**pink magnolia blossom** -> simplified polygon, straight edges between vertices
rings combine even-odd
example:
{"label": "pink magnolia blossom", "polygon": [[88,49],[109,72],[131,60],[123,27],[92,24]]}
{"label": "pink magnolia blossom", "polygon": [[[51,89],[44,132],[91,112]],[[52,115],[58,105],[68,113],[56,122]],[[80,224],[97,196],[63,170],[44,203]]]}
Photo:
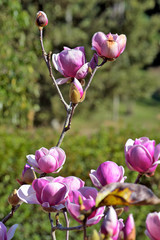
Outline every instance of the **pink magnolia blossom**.
{"label": "pink magnolia blossom", "polygon": [[112,33],[107,34],[107,35],[102,32],[98,32],[94,34],[92,40],[92,49],[95,50],[100,57],[104,57],[108,59],[109,60],[111,60],[115,58],[119,57],[120,54],[123,53],[124,50],[126,46],[127,37],[123,34],[120,35],[116,34],[110,34]]}
{"label": "pink magnolia blossom", "polygon": [[146,137],[141,137],[141,138],[133,140],[131,139],[128,140],[125,145],[125,156],[127,167],[131,170],[136,171],[143,174],[144,173],[149,175],[154,174],[156,168],[158,163],[159,163],[158,159],[160,158],[160,145],[159,143],[156,147],[155,145],[155,141],[154,140],[150,140]]}
{"label": "pink magnolia blossom", "polygon": [[17,194],[18,196],[23,202],[31,204],[41,204],[44,209],[48,211],[57,211],[65,207],[64,206],[64,205],[69,193],[69,188],[66,184],[62,182],[63,178],[61,177],[57,178],[47,177],[43,177],[45,178],[40,178],[33,181],[32,185],[23,185],[18,189]]}
{"label": "pink magnolia blossom", "polygon": [[91,179],[91,180],[95,187],[100,188],[101,188],[106,185],[111,183],[118,182],[125,182],[123,181],[127,178],[125,177],[124,176],[124,168],[121,166],[119,166],[115,163],[111,161],[107,161],[103,163],[96,169],[98,170],[91,170],[91,173],[89,175]]}
{"label": "pink magnolia blossom", "polygon": [[7,233],[7,228],[6,227],[1,221],[0,223],[0,240],[8,240],[12,239],[15,233],[15,231],[18,226],[18,224],[14,224],[8,231]]}
{"label": "pink magnolia blossom", "polygon": [[117,215],[113,207],[111,205],[108,209],[108,210],[104,218],[103,222],[101,226],[101,230],[100,230],[102,234],[104,234],[106,236],[110,237],[110,239],[115,240],[117,240],[119,236],[119,234],[124,225],[123,226],[123,222],[120,220],[118,220]]}
{"label": "pink magnolia blossom", "polygon": [[88,72],[88,63],[86,63],[86,59],[85,54],[84,47],[77,47],[73,49],[67,48],[69,47],[64,47],[64,50],[61,52],[57,54],[53,54],[52,57],[53,64],[56,70],[60,72],[65,78],[61,78],[56,80],[58,84],[63,84],[70,80],[72,78],[81,79],[85,78]]}
{"label": "pink magnolia blossom", "polygon": [[[67,198],[66,205],[67,209],[71,216],[78,222],[82,223],[80,219],[79,218],[81,213],[80,212],[80,207],[79,198],[83,199],[82,200],[84,209],[87,210],[91,209],[94,205],[95,207],[95,200],[98,192],[97,191],[95,188],[87,187],[83,187],[78,190],[74,190],[72,193],[72,197],[68,199]],[[91,214],[87,219],[86,225],[89,226],[96,224],[101,220],[105,207],[100,207]]]}
{"label": "pink magnolia blossom", "polygon": [[35,155],[27,155],[27,159],[29,164],[33,166],[34,170],[35,171],[39,173],[55,173],[59,172],[62,168],[66,158],[65,152],[60,148],[58,147],[54,147],[50,149],[49,150],[43,147],[41,148],[35,152]]}
{"label": "pink magnolia blossom", "polygon": [[127,219],[125,223],[125,225],[123,229],[124,236],[124,240],[130,240],[130,239],[134,240],[136,239],[135,226],[134,219],[132,214],[130,214]]}
{"label": "pink magnolia blossom", "polygon": [[159,240],[160,238],[160,212],[155,212],[153,213],[149,213],[146,219],[146,229],[145,234],[152,240]]}

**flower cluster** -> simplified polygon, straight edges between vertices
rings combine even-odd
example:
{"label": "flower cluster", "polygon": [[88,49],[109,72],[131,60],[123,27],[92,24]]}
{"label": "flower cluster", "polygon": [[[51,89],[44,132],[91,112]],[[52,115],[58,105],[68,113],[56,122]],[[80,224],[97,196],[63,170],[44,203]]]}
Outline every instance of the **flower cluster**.
{"label": "flower cluster", "polygon": [[[36,23],[40,31],[40,37],[43,55],[52,78],[59,92],[59,85],[67,83],[70,85],[69,97],[70,99],[70,105],[65,104],[67,112],[67,118],[58,143],[56,146],[49,149],[43,147],[35,151],[35,154],[31,154],[27,155],[27,163],[24,168],[21,178],[17,180],[21,186],[10,195],[8,200],[12,207],[12,211],[10,215],[13,215],[15,209],[23,202],[29,204],[37,204],[46,212],[50,214],[53,212],[59,213],[61,212],[66,213],[67,212],[81,225],[74,229],[84,229],[84,239],[88,239],[86,236],[86,226],[96,225],[103,218],[99,232],[96,239],[121,240],[135,240],[136,235],[134,219],[131,213],[124,223],[122,218],[118,219],[118,209],[112,207],[120,203],[127,205],[132,205],[136,197],[134,190],[129,188],[122,189],[120,184],[125,185],[126,176],[124,176],[124,166],[118,166],[115,162],[107,160],[99,165],[96,170],[91,170],[89,176],[94,187],[86,186],[84,181],[76,176],[59,177],[45,176],[48,174],[57,174],[62,168],[66,160],[66,154],[60,145],[65,133],[70,127],[72,117],[76,105],[84,100],[86,92],[91,82],[95,72],[98,68],[108,61],[112,61],[119,57],[125,49],[127,39],[124,34],[119,35],[115,34],[99,32],[95,33],[92,38],[92,48],[95,52],[90,62],[87,62],[85,51],[83,46],[72,48],[66,47],[59,53],[52,55],[52,62],[54,67],[62,76],[56,80],[52,73],[50,59],[46,54],[43,47],[42,36],[42,30],[48,23],[48,18],[44,12],[40,11],[37,14]],[[126,142],[124,156],[127,167],[131,170],[138,172],[138,176],[146,175],[152,177],[160,161],[160,144],[156,145],[154,140],[144,137],[134,140],[130,139]],[[146,235],[152,240],[160,240],[160,213],[155,212],[148,215],[146,221]],[[4,221],[0,223],[0,240],[11,240],[18,225],[13,225],[8,232],[6,227],[3,223]],[[147,192],[146,187],[142,195],[140,193],[140,202],[145,202],[145,194],[151,195],[151,191]],[[89,74],[91,75],[87,86],[83,91],[85,81]],[[102,196],[106,188],[107,189],[101,202],[97,204],[97,199]],[[60,223],[56,220],[56,225],[54,230],[62,227]],[[102,63],[98,65],[99,58],[102,59]],[[113,184],[119,187],[112,189]],[[159,199],[155,197],[155,201],[159,203]],[[62,95],[60,94],[62,102],[64,102]],[[36,174],[40,174],[37,178]]]}

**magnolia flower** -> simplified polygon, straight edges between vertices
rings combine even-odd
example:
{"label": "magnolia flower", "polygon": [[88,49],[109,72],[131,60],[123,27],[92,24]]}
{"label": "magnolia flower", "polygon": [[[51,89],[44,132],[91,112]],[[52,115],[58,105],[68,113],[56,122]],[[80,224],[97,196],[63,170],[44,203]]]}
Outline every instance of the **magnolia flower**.
{"label": "magnolia flower", "polygon": [[[78,190],[76,190],[72,192],[72,196],[67,199],[66,204],[67,209],[71,216],[77,221],[81,223],[82,223],[82,220],[80,218],[81,213],[80,210],[81,209],[80,200],[81,199],[83,207],[84,210],[88,210],[95,206],[95,200],[98,192],[97,191],[95,188],[87,187],[83,187]],[[87,217],[87,220],[86,225],[89,226],[96,224],[101,220],[105,207],[101,207],[93,211],[91,215]]]}
{"label": "magnolia flower", "polygon": [[106,35],[102,32],[98,32],[94,34],[92,38],[92,49],[96,51],[99,56],[102,57],[109,59],[107,60],[112,60],[118,57],[119,57],[120,54],[123,53],[124,50],[126,46],[127,37],[123,34],[120,35],[116,34],[112,34],[110,33]]}
{"label": "magnolia flower", "polygon": [[12,239],[15,233],[15,231],[18,226],[18,224],[14,224],[8,231],[7,233],[7,228],[6,227],[1,221],[0,223],[0,240],[8,240]]}
{"label": "magnolia flower", "polygon": [[159,143],[156,147],[155,145],[155,141],[154,140],[150,140],[146,137],[141,137],[141,138],[133,140],[131,139],[128,140],[125,145],[125,155],[126,163],[127,167],[131,170],[136,171],[143,174],[144,173],[150,175],[152,174],[153,175],[156,169],[158,163],[159,163],[158,159],[160,158],[160,145]]}
{"label": "magnolia flower", "polygon": [[88,63],[86,63],[86,61],[84,47],[77,47],[73,49],[67,48],[69,47],[64,47],[64,50],[61,52],[57,54],[53,54],[52,57],[53,64],[56,70],[60,72],[64,77],[56,80],[58,84],[63,84],[67,82],[73,78],[80,79],[81,79],[85,78],[88,72]]}
{"label": "magnolia flower", "polygon": [[35,155],[27,155],[27,159],[29,164],[33,166],[34,171],[40,173],[55,173],[59,172],[62,168],[66,158],[65,152],[60,148],[58,147],[54,147],[50,149],[49,150],[43,147],[41,148],[35,152]]}
{"label": "magnolia flower", "polygon": [[145,234],[152,240],[159,240],[160,238],[160,212],[155,212],[153,213],[149,213],[146,219],[146,229]]}
{"label": "magnolia flower", "polygon": [[17,194],[18,196],[23,202],[31,204],[39,204],[47,211],[57,211],[63,208],[67,197],[68,197],[69,192],[69,188],[66,184],[61,181],[64,178],[59,177],[59,179],[54,178],[50,177],[44,177],[46,178],[41,178],[37,179],[32,182],[32,185],[23,185],[18,189]]}
{"label": "magnolia flower", "polygon": [[118,182],[125,182],[123,181],[127,178],[125,177],[124,176],[124,168],[121,166],[119,166],[115,163],[111,161],[107,161],[103,163],[96,169],[98,170],[91,170],[91,173],[89,175],[91,179],[91,180],[95,187],[100,188],[101,188],[106,185],[111,183]]}

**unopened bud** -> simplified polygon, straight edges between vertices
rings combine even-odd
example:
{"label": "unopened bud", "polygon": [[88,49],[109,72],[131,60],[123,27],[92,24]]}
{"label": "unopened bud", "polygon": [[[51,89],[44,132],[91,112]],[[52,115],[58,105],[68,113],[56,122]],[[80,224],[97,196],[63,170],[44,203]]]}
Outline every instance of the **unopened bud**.
{"label": "unopened bud", "polygon": [[83,89],[81,83],[75,78],[71,84],[70,90],[69,94],[70,100],[72,103],[76,104],[80,102],[81,102],[81,98],[83,97]]}
{"label": "unopened bud", "polygon": [[42,11],[39,11],[37,14],[36,21],[36,25],[41,28],[45,27],[48,23],[48,19],[46,14]]}
{"label": "unopened bud", "polygon": [[36,179],[36,175],[33,169],[27,164],[26,164],[22,173],[22,177],[21,178],[23,183],[30,184]]}
{"label": "unopened bud", "polygon": [[21,201],[17,195],[17,189],[13,189],[15,190],[10,194],[8,198],[8,202],[13,206],[15,206],[21,202],[19,201]]}

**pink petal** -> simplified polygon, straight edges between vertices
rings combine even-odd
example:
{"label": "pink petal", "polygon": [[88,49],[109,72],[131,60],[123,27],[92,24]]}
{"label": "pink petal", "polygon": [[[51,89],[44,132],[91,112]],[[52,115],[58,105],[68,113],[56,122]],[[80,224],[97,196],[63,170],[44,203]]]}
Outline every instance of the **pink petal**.
{"label": "pink petal", "polygon": [[54,66],[57,71],[58,71],[63,75],[64,75],[61,64],[60,65],[59,58],[59,53],[57,54],[53,54],[52,57],[52,61]]}
{"label": "pink petal", "polygon": [[98,179],[97,174],[98,173],[94,170],[91,170],[91,173],[89,175],[94,186],[100,189],[103,187]]}
{"label": "pink petal", "polygon": [[87,63],[86,63],[77,71],[75,78],[80,79],[81,79],[85,78],[88,72],[88,68],[89,64]]}
{"label": "pink petal", "polygon": [[116,41],[112,41],[106,40],[108,41],[104,41],[101,48],[101,55],[107,58],[111,58],[109,59],[116,58],[118,56],[119,50],[118,43]]}
{"label": "pink petal", "polygon": [[123,53],[124,50],[126,46],[127,39],[125,35],[124,34],[121,34],[121,36],[120,34],[116,40],[117,44],[118,42],[119,52],[118,56],[122,53]]}
{"label": "pink petal", "polygon": [[98,32],[94,34],[92,38],[92,47],[93,47],[92,49],[97,51],[97,54],[100,55],[101,55],[101,49],[103,42],[107,40],[107,39],[106,35],[102,32]]}
{"label": "pink petal", "polygon": [[65,77],[67,78],[62,78],[56,79],[57,84],[60,85],[61,85],[68,82],[71,78],[72,77]]}
{"label": "pink petal", "polygon": [[35,155],[31,154],[29,155],[26,156],[26,157],[29,164],[34,167],[39,168],[37,161],[35,159]]}
{"label": "pink petal", "polygon": [[45,202],[49,202],[50,206],[53,206],[58,204],[63,203],[63,202],[67,196],[69,191],[66,185],[62,183],[56,182],[52,183],[48,183],[43,189],[42,192],[42,201]]}
{"label": "pink petal", "polygon": [[31,204],[40,204],[37,199],[36,194],[36,193],[31,185],[23,185],[18,189],[17,194],[18,196],[23,202]]}
{"label": "pink petal", "polygon": [[154,161],[158,161],[158,160],[160,157],[160,144],[158,144],[155,148],[154,157]]}
{"label": "pink petal", "polygon": [[129,149],[134,145],[134,141],[132,139],[128,139],[125,145],[125,153],[128,152]]}
{"label": "pink petal", "polygon": [[14,224],[9,230],[7,233],[7,240],[8,240],[12,239],[15,233],[15,231],[18,226],[18,224]]}

